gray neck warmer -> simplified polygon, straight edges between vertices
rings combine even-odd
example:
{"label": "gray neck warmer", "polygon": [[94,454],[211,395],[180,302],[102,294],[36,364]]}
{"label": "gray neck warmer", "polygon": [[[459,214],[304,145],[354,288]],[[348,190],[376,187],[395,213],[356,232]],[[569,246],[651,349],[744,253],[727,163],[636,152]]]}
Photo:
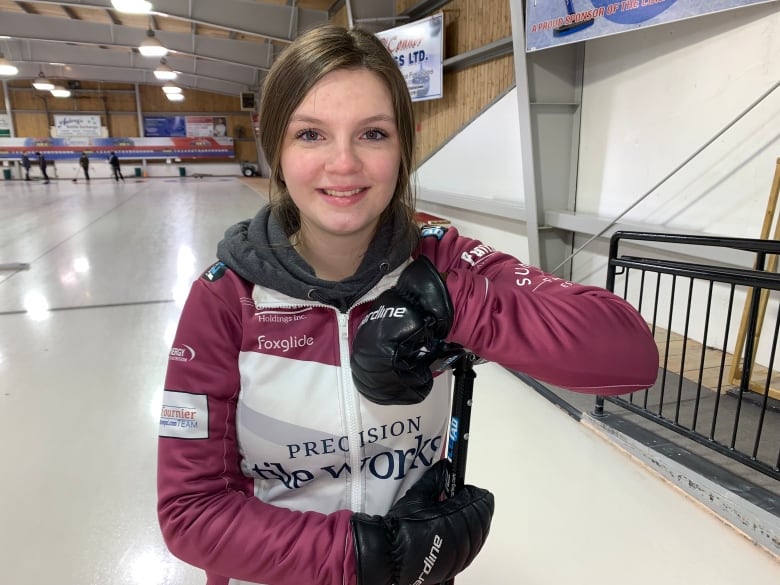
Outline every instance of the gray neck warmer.
{"label": "gray neck warmer", "polygon": [[251,282],[299,299],[315,300],[335,307],[344,312],[377,283],[383,275],[395,269],[408,259],[412,251],[412,245],[404,243],[405,224],[399,217],[380,226],[355,274],[341,281],[328,281],[317,278],[312,268],[296,251],[268,207],[264,206],[253,219],[240,222],[227,229],[223,240],[218,244],[217,257],[243,278]]}

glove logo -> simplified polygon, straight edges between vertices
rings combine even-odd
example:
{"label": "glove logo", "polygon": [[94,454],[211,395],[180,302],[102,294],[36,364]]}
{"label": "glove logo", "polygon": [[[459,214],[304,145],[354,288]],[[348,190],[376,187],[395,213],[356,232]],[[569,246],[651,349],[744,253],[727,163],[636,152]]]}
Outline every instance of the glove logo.
{"label": "glove logo", "polygon": [[403,307],[385,307],[385,305],[381,305],[378,309],[370,312],[364,317],[359,326],[361,326],[370,321],[386,318],[404,318],[407,309]]}
{"label": "glove logo", "polygon": [[411,585],[422,585],[427,577],[433,569],[435,565],[444,540],[437,534],[435,534],[431,548],[427,556],[423,560],[423,568],[417,579]]}

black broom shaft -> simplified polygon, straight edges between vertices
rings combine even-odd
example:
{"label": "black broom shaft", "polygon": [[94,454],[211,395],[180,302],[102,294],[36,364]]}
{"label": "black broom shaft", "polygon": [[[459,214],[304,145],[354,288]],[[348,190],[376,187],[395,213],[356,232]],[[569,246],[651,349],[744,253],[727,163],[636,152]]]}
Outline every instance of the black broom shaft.
{"label": "black broom shaft", "polygon": [[[466,353],[454,364],[454,386],[452,410],[451,414],[449,444],[451,471],[447,489],[447,496],[452,497],[464,486],[470,428],[471,412],[474,380],[476,375],[473,369],[474,354]],[[454,578],[447,581],[444,585],[454,585]]]}
{"label": "black broom shaft", "polygon": [[453,400],[450,421],[450,429],[448,450],[451,464],[451,473],[447,488],[448,497],[452,496],[464,486],[470,426],[473,386],[476,375],[473,369],[473,354],[466,353],[456,361],[453,368],[454,374],[454,383]]}

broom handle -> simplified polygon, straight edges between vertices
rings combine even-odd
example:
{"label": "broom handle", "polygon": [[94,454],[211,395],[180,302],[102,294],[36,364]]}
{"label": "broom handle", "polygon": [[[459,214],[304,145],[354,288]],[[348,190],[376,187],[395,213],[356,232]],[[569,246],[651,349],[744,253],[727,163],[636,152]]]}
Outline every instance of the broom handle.
{"label": "broom handle", "polygon": [[[477,359],[474,354],[464,351],[461,356],[453,365],[454,377],[454,387],[452,409],[448,442],[448,457],[451,464],[446,491],[447,497],[452,497],[464,486],[470,428],[471,412],[474,380],[476,375],[473,369],[473,363]],[[447,581],[444,585],[454,585],[454,578]]]}

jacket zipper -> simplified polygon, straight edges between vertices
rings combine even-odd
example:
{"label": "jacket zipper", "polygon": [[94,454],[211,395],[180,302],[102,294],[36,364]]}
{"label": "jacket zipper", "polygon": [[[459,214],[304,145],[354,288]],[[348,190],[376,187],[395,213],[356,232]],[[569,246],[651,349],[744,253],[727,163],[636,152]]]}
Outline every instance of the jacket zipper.
{"label": "jacket zipper", "polygon": [[[344,406],[346,421],[346,433],[348,438],[350,478],[348,495],[350,508],[353,512],[362,512],[364,508],[365,490],[365,479],[361,469],[361,448],[360,431],[362,424],[362,418],[360,412],[358,393],[353,384],[351,375],[349,339],[349,317],[350,311],[343,313],[334,308],[318,302],[309,303],[259,302],[264,309],[275,308],[283,308],[290,309],[310,307],[312,308],[321,307],[331,308],[337,314],[341,379],[341,390]],[[259,305],[252,295],[256,307]]]}
{"label": "jacket zipper", "polygon": [[349,313],[338,313],[339,341],[342,380],[341,381],[347,427],[347,432],[349,447],[349,463],[351,472],[350,493],[350,509],[354,512],[363,512],[365,486],[365,480],[360,468],[361,455],[360,436],[361,421],[358,397],[352,381],[351,376],[348,329],[349,319]]}

